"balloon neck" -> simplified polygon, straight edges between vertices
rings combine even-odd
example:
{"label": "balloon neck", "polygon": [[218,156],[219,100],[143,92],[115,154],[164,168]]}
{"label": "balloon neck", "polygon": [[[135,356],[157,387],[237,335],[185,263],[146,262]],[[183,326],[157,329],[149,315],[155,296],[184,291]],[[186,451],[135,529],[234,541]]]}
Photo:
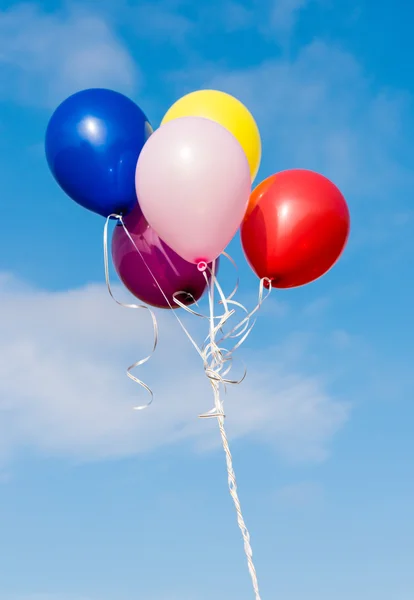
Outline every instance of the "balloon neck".
{"label": "balloon neck", "polygon": [[263,284],[266,289],[268,289],[273,285],[274,279],[274,278],[269,277],[264,279]]}
{"label": "balloon neck", "polygon": [[204,272],[207,268],[207,262],[203,260],[201,260],[197,262],[197,268],[199,272]]}
{"label": "balloon neck", "polygon": [[119,223],[120,224],[121,224],[121,220],[123,217],[123,213],[121,212],[117,212],[109,216],[109,219],[112,221],[116,221],[118,226]]}

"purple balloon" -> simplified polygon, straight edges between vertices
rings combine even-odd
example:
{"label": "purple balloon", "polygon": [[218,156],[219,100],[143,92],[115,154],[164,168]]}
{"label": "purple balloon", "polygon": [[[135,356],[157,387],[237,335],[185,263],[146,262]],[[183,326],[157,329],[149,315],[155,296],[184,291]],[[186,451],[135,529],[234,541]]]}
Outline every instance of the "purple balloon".
{"label": "purple balloon", "polygon": [[[154,230],[150,227],[138,204],[124,220],[125,225],[134,242],[144,258],[146,263],[158,282],[168,300],[173,308],[178,307],[173,298],[174,293],[181,291],[191,294],[192,298],[184,293],[177,297],[183,304],[190,305],[201,298],[207,286],[204,274],[199,271],[196,264],[189,263],[177,254],[161,240]],[[112,253],[113,263],[119,277],[127,289],[142,302],[158,308],[171,308],[161,292],[144,262],[120,223],[115,228],[112,239]],[[215,266],[217,271],[218,265],[218,259]]]}

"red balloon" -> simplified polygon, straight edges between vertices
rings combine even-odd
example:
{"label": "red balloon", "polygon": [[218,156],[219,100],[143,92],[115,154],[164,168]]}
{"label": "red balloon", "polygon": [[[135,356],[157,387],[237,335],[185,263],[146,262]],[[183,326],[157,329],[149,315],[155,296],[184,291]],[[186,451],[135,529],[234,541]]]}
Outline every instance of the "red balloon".
{"label": "red balloon", "polygon": [[278,173],[266,179],[252,192],[246,214],[241,227],[241,240],[246,257],[250,265],[259,278],[268,277],[272,282],[272,288],[288,288],[300,286],[312,282],[326,273],[336,262],[342,253],[348,239],[350,228],[350,217],[347,203],[338,188],[324,176],[309,170],[295,169]]}

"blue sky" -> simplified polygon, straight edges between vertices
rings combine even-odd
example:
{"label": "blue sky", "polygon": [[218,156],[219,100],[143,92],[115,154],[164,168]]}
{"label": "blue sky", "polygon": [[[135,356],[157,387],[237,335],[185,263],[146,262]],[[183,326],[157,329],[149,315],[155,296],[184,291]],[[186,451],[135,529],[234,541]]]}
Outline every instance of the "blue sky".
{"label": "blue sky", "polygon": [[[284,168],[303,167],[320,171],[340,186],[351,208],[352,234],[346,253],[329,275],[307,287],[272,294],[255,328],[240,355],[249,368],[248,379],[227,397],[227,421],[243,505],[252,540],[263,600],[366,600],[411,600],[414,596],[413,343],[412,310],[414,295],[413,273],[414,118],[411,33],[414,8],[399,0],[392,5],[363,1],[299,0],[213,1],[204,4],[182,0],[147,2],[20,3],[0,1],[0,143],[3,223],[0,242],[0,600],[220,600],[253,598],[241,543],[226,485],[225,467],[215,422],[197,420],[198,413],[211,407],[210,391],[196,356],[169,313],[160,314],[160,349],[141,373],[156,393],[154,406],[140,414],[130,410],[140,392],[124,376],[124,367],[146,353],[150,331],[145,316],[115,306],[104,289],[101,240],[103,221],[66,199],[48,172],[43,152],[44,129],[53,108],[72,91],[100,85],[131,95],[157,127],[168,106],[182,94],[203,87],[215,87],[237,95],[255,115],[263,137],[263,161],[258,180]],[[241,270],[240,297],[252,306],[258,282],[246,266],[237,238],[229,247]],[[189,322],[196,335],[202,335],[200,324]],[[232,273],[222,269],[224,282]]]}

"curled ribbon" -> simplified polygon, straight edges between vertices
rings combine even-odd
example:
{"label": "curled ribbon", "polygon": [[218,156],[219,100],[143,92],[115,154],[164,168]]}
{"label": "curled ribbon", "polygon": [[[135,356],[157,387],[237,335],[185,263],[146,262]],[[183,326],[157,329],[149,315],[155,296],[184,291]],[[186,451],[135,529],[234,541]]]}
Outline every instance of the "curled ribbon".
{"label": "curled ribbon", "polygon": [[[200,418],[217,418],[226,461],[229,491],[236,510],[238,525],[243,538],[245,554],[256,600],[261,600],[250,540],[250,535],[243,518],[231,453],[224,425],[224,404],[220,394],[221,385],[226,392],[226,385],[237,385],[243,381],[247,373],[246,367],[240,380],[230,379],[229,375],[233,365],[233,354],[244,342],[250,334],[256,322],[256,314],[271,291],[271,281],[265,278],[260,281],[257,305],[250,312],[239,302],[233,300],[238,288],[238,278],[235,286],[230,295],[226,297],[215,276],[215,261],[211,270],[207,268],[210,276],[204,270],[204,276],[208,285],[209,315],[204,315],[185,305],[178,297],[186,292],[181,291],[174,293],[173,302],[191,315],[209,320],[209,332],[201,348],[196,343],[175,310],[172,311],[182,329],[203,361],[204,371],[212,386],[214,398],[214,407],[209,411],[200,415]],[[118,301],[113,295],[109,281],[108,248],[107,236],[109,220],[113,218],[119,221],[170,308],[173,308],[125,225],[122,216],[113,214],[107,218],[104,230],[104,260],[106,284],[111,297],[121,306],[129,308],[142,308],[148,310],[152,319],[154,335],[153,349],[148,356],[128,367],[127,375],[145,389],[150,395],[150,400],[146,405],[136,407],[136,409],[147,408],[152,402],[153,392],[146,384],[131,374],[131,370],[147,362],[155,351],[158,340],[158,325],[153,311],[145,305],[125,304]],[[241,309],[246,315],[228,332],[224,334],[224,326],[236,313],[236,309]],[[215,315],[215,290],[219,297],[219,304],[223,306],[223,314]],[[230,350],[223,346],[226,340],[236,340]],[[233,265],[237,269],[235,262],[227,253],[222,253]],[[267,284],[267,292],[265,295],[265,284]]]}
{"label": "curled ribbon", "polygon": [[[251,323],[252,317],[256,315],[263,303],[271,292],[270,280],[265,278],[260,281],[258,301],[255,307],[249,312],[243,304],[232,299],[237,291],[238,287],[238,282],[230,295],[226,297],[215,275],[215,263],[210,271],[210,281],[206,272],[204,274],[209,287],[209,304],[210,312],[208,316],[197,312],[182,303],[174,296],[174,302],[191,314],[209,320],[210,325],[209,332],[200,351],[204,366],[205,373],[212,383],[222,384],[226,391],[226,385],[239,385],[245,378],[248,371],[245,367],[242,377],[236,380],[227,378],[232,368],[234,351],[240,347],[250,334],[255,324],[257,318]],[[240,321],[226,334],[223,330],[224,326],[236,312],[234,307],[239,308],[245,313],[245,317]],[[224,312],[220,315],[215,315],[214,310],[215,301],[214,296],[215,288],[220,296],[219,304],[224,306]],[[218,413],[215,408],[198,416],[205,418],[224,416],[222,410]],[[222,346],[225,340],[235,339],[238,341],[229,349]],[[227,253],[222,254],[237,268],[232,258]],[[265,283],[269,285],[265,294]],[[221,336],[217,339],[219,332]]]}
{"label": "curled ribbon", "polygon": [[[256,322],[250,323],[251,318],[257,313],[263,302],[271,292],[270,280],[264,279],[260,282],[258,303],[250,313],[242,304],[232,300],[235,292],[228,298],[226,298],[215,276],[215,263],[210,273],[210,283],[205,272],[206,281],[209,285],[209,305],[210,311],[209,318],[210,330],[202,350],[205,374],[209,379],[214,393],[214,407],[208,412],[199,416],[203,418],[217,418],[223,448],[225,453],[229,491],[235,507],[238,525],[242,535],[248,568],[256,600],[261,600],[257,575],[254,563],[249,531],[244,520],[239,497],[232,457],[224,424],[225,417],[223,400],[220,395],[220,385],[233,384],[241,383],[246,375],[246,368],[241,379],[237,380],[232,380],[227,377],[232,365],[232,354],[247,338]],[[246,316],[227,333],[223,333],[223,327],[235,312],[234,307],[231,311],[229,306],[237,306],[245,312]],[[220,303],[224,308],[224,313],[217,318],[214,312],[214,294],[216,288],[220,298]],[[240,338],[229,351],[222,346],[223,340]],[[267,294],[264,294],[265,283],[269,284]],[[220,331],[222,335],[218,341],[216,337]]]}
{"label": "curled ribbon", "polygon": [[147,408],[152,404],[154,396],[153,392],[147,384],[132,374],[133,370],[149,361],[156,349],[158,344],[158,325],[156,317],[154,313],[147,305],[143,305],[124,303],[118,300],[114,295],[110,284],[108,250],[108,231],[109,221],[113,218],[122,218],[117,215],[113,214],[107,218],[104,228],[103,238],[104,258],[104,265],[106,286],[111,297],[117,304],[125,308],[134,309],[144,309],[150,314],[153,328],[153,343],[151,351],[146,357],[135,362],[128,367],[126,371],[127,377],[142,387],[149,395],[149,399],[146,404],[134,406],[134,410],[142,410]]}

